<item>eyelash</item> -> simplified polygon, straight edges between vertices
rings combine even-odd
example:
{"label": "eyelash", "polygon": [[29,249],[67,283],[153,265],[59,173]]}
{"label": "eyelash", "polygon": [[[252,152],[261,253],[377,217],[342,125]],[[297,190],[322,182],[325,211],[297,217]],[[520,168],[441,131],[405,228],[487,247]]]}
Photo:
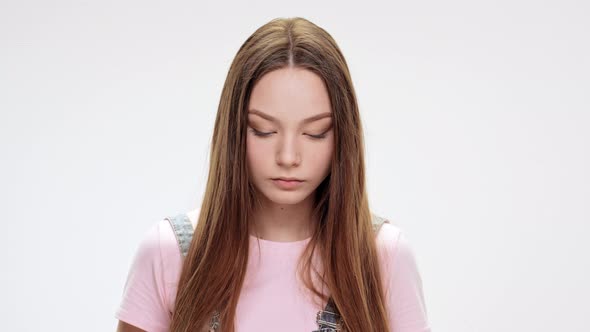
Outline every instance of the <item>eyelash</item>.
{"label": "eyelash", "polygon": [[[250,129],[254,134],[256,136],[263,137],[267,137],[271,135],[272,133],[273,132],[269,133],[260,132],[252,128]],[[318,135],[313,135],[309,134],[307,135],[314,139],[322,139],[326,138],[326,133]]]}

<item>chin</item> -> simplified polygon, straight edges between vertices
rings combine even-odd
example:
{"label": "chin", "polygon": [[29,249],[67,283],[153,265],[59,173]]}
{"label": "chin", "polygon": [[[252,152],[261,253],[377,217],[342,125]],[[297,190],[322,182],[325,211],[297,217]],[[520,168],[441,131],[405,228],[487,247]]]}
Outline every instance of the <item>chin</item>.
{"label": "chin", "polygon": [[265,199],[272,203],[276,204],[287,205],[295,205],[300,203],[306,199],[309,195],[309,193],[301,191],[291,191],[273,190],[270,192],[263,193]]}
{"label": "chin", "polygon": [[304,200],[298,199],[272,199],[271,202],[278,205],[295,205],[302,202]]}

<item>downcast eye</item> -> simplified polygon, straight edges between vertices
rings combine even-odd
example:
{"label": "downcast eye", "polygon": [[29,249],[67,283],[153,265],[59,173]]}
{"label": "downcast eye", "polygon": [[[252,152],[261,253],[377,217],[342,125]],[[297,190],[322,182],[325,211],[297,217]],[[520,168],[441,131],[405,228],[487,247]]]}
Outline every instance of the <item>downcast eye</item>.
{"label": "downcast eye", "polygon": [[265,137],[269,136],[274,132],[262,132],[258,131],[253,128],[250,128],[251,132],[253,132],[255,136]]}
{"label": "downcast eye", "polygon": [[309,134],[307,135],[315,139],[322,139],[326,137],[326,136],[325,132],[324,134],[316,135]]}
{"label": "downcast eye", "polygon": [[332,128],[332,126],[329,127],[329,128],[325,130],[322,134],[315,135],[309,134],[307,135],[315,139],[321,139],[326,138],[327,134]]}

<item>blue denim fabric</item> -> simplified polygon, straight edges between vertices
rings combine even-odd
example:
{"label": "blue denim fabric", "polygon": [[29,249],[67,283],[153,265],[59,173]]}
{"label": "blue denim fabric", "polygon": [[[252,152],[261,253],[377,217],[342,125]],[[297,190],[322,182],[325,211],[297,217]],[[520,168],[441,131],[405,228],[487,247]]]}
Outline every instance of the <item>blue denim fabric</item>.
{"label": "blue denim fabric", "polygon": [[316,322],[319,328],[311,332],[332,332],[341,331],[341,318],[335,305],[332,298],[330,297],[325,308],[317,313]]}
{"label": "blue denim fabric", "polygon": [[183,256],[187,255],[190,244],[192,240],[193,230],[192,224],[190,220],[186,214],[179,214],[173,217],[166,217],[170,224],[173,230],[175,235],[181,252]]}
{"label": "blue denim fabric", "polygon": [[[183,257],[186,257],[191,242],[194,229],[191,222],[186,213],[182,213],[172,217],[166,217],[170,224],[173,230]],[[336,307],[332,298],[330,297],[324,309],[319,311],[316,316],[316,322],[318,325],[318,329],[311,332],[336,332],[342,330],[341,323],[341,317]],[[219,316],[219,312],[215,311],[212,316],[209,328],[211,332],[217,331],[220,325]],[[377,232],[382,224],[387,221],[387,220],[372,213],[372,223],[374,231]]]}

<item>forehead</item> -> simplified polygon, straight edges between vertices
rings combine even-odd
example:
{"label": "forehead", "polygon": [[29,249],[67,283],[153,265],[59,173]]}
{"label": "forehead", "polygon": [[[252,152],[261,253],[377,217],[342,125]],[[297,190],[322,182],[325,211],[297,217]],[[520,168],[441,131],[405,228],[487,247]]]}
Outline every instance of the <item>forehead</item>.
{"label": "forehead", "polygon": [[[331,113],[331,105],[327,89],[321,77],[310,70],[299,68],[282,68],[270,72],[264,75],[255,85],[251,94],[248,106],[248,110],[255,110],[260,111],[270,116],[279,122],[302,122],[307,119],[323,113]],[[255,115],[251,112],[249,117],[262,119],[262,117]]]}

